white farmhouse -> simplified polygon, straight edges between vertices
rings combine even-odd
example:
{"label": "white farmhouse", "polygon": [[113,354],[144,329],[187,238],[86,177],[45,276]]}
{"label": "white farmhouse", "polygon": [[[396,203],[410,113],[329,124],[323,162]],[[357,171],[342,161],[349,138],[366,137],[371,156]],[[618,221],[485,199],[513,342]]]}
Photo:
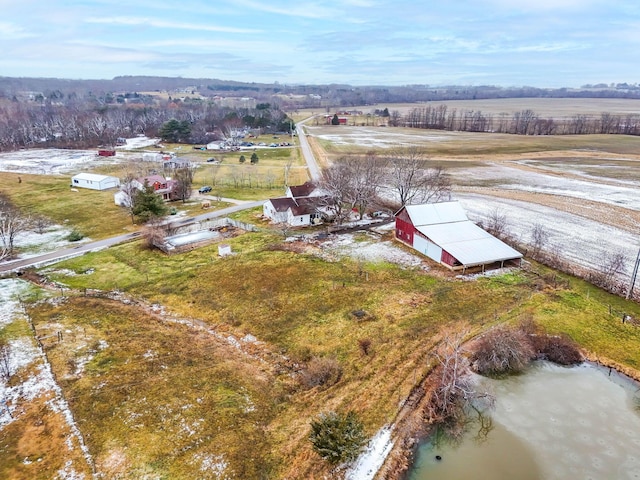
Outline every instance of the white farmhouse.
{"label": "white farmhouse", "polygon": [[96,190],[105,190],[119,187],[120,181],[117,177],[87,173],[81,173],[72,177],[71,182],[71,187],[76,188],[84,188]]}

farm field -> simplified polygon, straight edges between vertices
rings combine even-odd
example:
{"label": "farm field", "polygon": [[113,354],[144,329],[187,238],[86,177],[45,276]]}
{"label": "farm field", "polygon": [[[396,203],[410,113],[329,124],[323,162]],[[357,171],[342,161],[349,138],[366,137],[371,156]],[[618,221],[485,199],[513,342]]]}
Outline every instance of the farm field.
{"label": "farm field", "polygon": [[[10,345],[8,367],[12,378],[0,384],[0,478],[91,478],[227,478],[322,479],[346,474],[332,469],[313,452],[308,440],[309,422],[321,412],[354,410],[363,421],[368,438],[377,438],[402,418],[407,397],[431,370],[433,348],[447,332],[465,330],[470,337],[496,324],[534,321],[550,333],[571,335],[590,357],[640,377],[640,328],[634,323],[620,321],[621,314],[640,320],[640,305],[609,294],[585,282],[527,261],[524,268],[460,277],[443,270],[393,240],[391,229],[317,237],[318,230],[284,240],[282,233],[258,219],[256,210],[237,215],[244,221],[258,224],[260,230],[228,239],[234,255],[220,258],[216,244],[170,257],[134,242],[75,258],[26,274],[28,279],[0,279],[0,342]],[[504,214],[509,235],[524,244],[532,242],[532,226],[542,224],[549,237],[544,247],[582,268],[599,269],[609,253],[622,252],[628,260],[620,281],[625,281],[640,244],[640,138],[617,136],[529,137],[366,127],[307,126],[312,142],[326,164],[341,156],[376,150],[381,155],[402,144],[425,147],[434,165],[445,168],[453,187],[453,198],[460,201],[473,221],[485,222],[496,213]],[[85,209],[95,191],[68,193],[67,172],[56,166],[45,175],[18,171],[4,174],[23,199],[27,181],[43,190],[28,201],[29,208],[51,212],[62,225],[80,198]],[[240,165],[235,151],[216,166],[206,162],[208,152],[186,152],[201,165],[196,182],[215,185],[213,169],[231,182],[213,193],[240,199],[276,190],[233,185],[233,173],[259,168],[282,170],[287,162],[303,177],[304,166],[295,150],[283,149],[253,165]],[[107,208],[104,217],[120,232],[131,224]],[[349,480],[372,479],[368,472],[348,471]],[[120,163],[95,165],[99,171],[119,171]],[[95,236],[106,235],[108,229],[95,222]],[[52,206],[59,195],[60,209]]]}
{"label": "farm field", "polygon": [[473,221],[486,222],[497,213],[504,216],[509,236],[521,243],[532,243],[533,226],[542,225],[548,234],[546,249],[567,259],[578,268],[602,269],[612,254],[622,254],[625,259],[624,269],[618,276],[620,283],[628,282],[640,244],[640,137],[609,135],[558,136],[552,137],[422,130],[402,128],[307,126],[312,141],[324,154],[325,164],[343,155],[358,155],[368,151],[375,151],[382,155],[400,146],[422,147],[434,165],[445,168],[453,188],[452,199],[460,201]]}

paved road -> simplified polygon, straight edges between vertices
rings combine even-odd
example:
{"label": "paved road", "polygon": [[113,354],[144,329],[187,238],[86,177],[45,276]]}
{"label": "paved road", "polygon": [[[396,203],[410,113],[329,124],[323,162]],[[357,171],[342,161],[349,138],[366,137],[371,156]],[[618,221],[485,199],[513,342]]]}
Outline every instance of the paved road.
{"label": "paved road", "polygon": [[[31,267],[54,263],[63,259],[81,255],[87,252],[101,249],[140,238],[140,232],[134,232],[80,245],[33,257],[0,264],[0,273],[9,272]],[[246,209],[260,206],[267,200],[261,200],[252,202],[243,202],[227,208],[175,221],[169,223],[174,227],[185,226],[197,222],[223,216]],[[321,178],[321,173],[303,129],[304,122],[311,120],[313,116],[298,123],[296,129],[302,153],[308,167],[311,180],[317,183]],[[230,202],[235,200],[225,198],[224,200]]]}
{"label": "paved road", "polygon": [[314,117],[311,117],[300,122],[296,126],[296,131],[303,156],[307,164],[312,182],[319,182],[321,179],[321,173],[303,128],[303,124],[307,121],[312,119]]}
{"label": "paved road", "polygon": [[[26,268],[44,265],[54,263],[63,259],[81,255],[87,252],[98,250],[122,243],[138,239],[142,233],[135,232],[87,243],[37,256],[0,264],[0,273],[15,271]],[[224,216],[235,212],[260,206],[264,203],[265,199],[228,207],[220,210],[204,213],[198,216],[185,218],[174,222],[170,222],[173,227],[179,227],[206,220]]]}

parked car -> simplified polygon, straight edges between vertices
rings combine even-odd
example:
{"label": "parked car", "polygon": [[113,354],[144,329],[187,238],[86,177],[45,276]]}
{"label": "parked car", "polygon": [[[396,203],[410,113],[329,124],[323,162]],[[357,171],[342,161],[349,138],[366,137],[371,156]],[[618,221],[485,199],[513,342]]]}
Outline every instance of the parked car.
{"label": "parked car", "polygon": [[206,162],[214,162],[217,160],[213,157],[208,159],[207,158]]}
{"label": "parked car", "polygon": [[210,186],[203,186],[198,190],[200,194],[205,193],[207,193],[212,191],[212,187]]}

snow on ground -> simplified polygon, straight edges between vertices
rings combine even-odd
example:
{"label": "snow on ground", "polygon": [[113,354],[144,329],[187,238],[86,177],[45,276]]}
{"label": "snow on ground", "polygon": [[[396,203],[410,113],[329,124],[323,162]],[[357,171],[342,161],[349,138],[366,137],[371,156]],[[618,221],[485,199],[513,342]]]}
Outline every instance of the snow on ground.
{"label": "snow on ground", "polygon": [[436,142],[450,140],[451,136],[451,132],[439,132],[436,134],[430,132],[420,136],[411,133],[407,134],[397,130],[386,129],[382,132],[381,127],[357,127],[341,126],[335,134],[329,133],[321,133],[325,127],[318,127],[306,126],[311,135],[330,142],[336,145],[365,145],[372,148],[396,148],[400,145],[406,146],[415,145],[423,145],[426,139],[430,142]]}
{"label": "snow on ground", "polygon": [[380,468],[393,447],[394,443],[391,439],[392,428],[389,426],[385,426],[370,440],[364,452],[358,458],[355,463],[346,473],[345,480],[373,480],[377,472]]}
{"label": "snow on ground", "polygon": [[[10,338],[8,344],[8,368],[12,375],[24,368],[34,365],[31,375],[19,383],[14,381],[10,384],[0,377],[0,398],[3,402],[0,406],[0,434],[5,426],[19,419],[22,411],[21,405],[44,395],[52,395],[46,403],[49,409],[53,412],[63,416],[72,434],[66,443],[71,447],[78,445],[87,461],[91,466],[92,460],[81,434],[75,422],[72,414],[59,386],[55,380],[53,374],[44,354],[36,345],[32,337],[28,336],[21,336],[16,338]],[[24,321],[24,313],[16,297],[28,290],[29,286],[26,282],[15,279],[2,279],[0,283],[0,326],[5,326],[13,322]],[[67,462],[63,473],[59,472],[62,478],[83,478],[77,474],[73,467],[72,463]]]}
{"label": "snow on ground", "polygon": [[121,146],[116,147],[116,150],[132,150],[136,149],[149,147],[155,145],[161,141],[157,138],[151,138],[144,136],[136,136],[138,137],[130,138],[126,139],[126,144]]}
{"label": "snow on ground", "polygon": [[600,202],[640,211],[640,195],[638,191],[639,185],[634,185],[630,182],[620,182],[616,185],[607,183],[599,183],[595,181],[582,180],[520,169],[503,165],[489,165],[484,167],[464,169],[463,173],[465,185],[485,181],[497,186],[501,189],[540,193],[572,197]]}
{"label": "snow on ground", "polygon": [[127,140],[126,145],[119,147],[116,156],[108,157],[101,157],[97,155],[97,149],[83,150],[47,148],[41,149],[29,149],[0,153],[0,171],[20,173],[53,175],[58,174],[68,174],[77,173],[84,170],[90,170],[99,165],[107,165],[119,162],[129,158],[135,154],[131,150],[147,147],[156,144],[159,140],[146,137],[136,137]]}
{"label": "snow on ground", "polygon": [[83,165],[90,163],[94,164],[98,153],[94,150],[39,149],[29,149],[10,152],[0,153],[0,171],[37,174],[57,174],[68,173],[80,170]]}
{"label": "snow on ground", "polygon": [[508,232],[524,243],[531,243],[531,233],[535,224],[543,225],[549,236],[548,245],[563,258],[584,267],[597,270],[601,265],[601,260],[605,252],[623,252],[629,261],[627,262],[628,272],[624,272],[627,279],[631,273],[632,263],[636,256],[640,245],[640,238],[626,231],[552,208],[532,203],[475,194],[458,194],[457,197],[471,220],[478,222],[486,219],[495,210],[505,215]]}
{"label": "snow on ground", "polygon": [[320,256],[329,261],[335,261],[345,257],[349,257],[368,262],[380,262],[384,261],[408,267],[414,267],[428,269],[423,263],[423,258],[418,255],[411,254],[401,249],[391,241],[381,241],[375,235],[367,234],[368,238],[365,240],[362,234],[354,234],[348,233],[336,235],[319,245],[321,250]]}

